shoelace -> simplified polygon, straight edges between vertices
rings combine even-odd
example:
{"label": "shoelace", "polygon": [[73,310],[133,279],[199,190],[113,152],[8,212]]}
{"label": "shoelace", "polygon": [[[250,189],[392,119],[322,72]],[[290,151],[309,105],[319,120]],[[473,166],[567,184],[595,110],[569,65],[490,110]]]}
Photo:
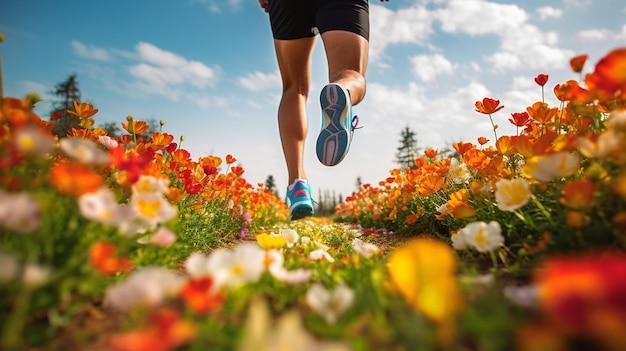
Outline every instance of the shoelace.
{"label": "shoelace", "polygon": [[352,136],[354,132],[354,130],[363,128],[363,126],[358,126],[359,122],[359,119],[357,115],[354,115],[351,121],[351,125],[350,134]]}

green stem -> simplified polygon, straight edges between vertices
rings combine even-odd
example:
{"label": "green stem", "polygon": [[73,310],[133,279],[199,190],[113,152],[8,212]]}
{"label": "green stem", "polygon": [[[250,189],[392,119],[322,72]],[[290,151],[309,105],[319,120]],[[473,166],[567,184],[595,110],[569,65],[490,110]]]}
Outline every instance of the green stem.
{"label": "green stem", "polygon": [[2,334],[2,340],[0,341],[1,349],[6,350],[19,350],[22,342],[22,336],[28,314],[31,294],[31,289],[27,288],[22,285],[21,292],[17,294],[13,309],[10,313],[5,323],[5,328]]}
{"label": "green stem", "polygon": [[496,131],[497,128],[493,121],[493,119],[491,115],[491,114],[488,115],[489,117],[493,128],[495,140],[496,142],[498,139]]}
{"label": "green stem", "polygon": [[535,195],[531,195],[531,197],[536,206],[539,208],[542,213],[546,218],[551,225],[554,226],[555,224],[552,218],[551,217],[550,213],[539,201],[536,197]]}
{"label": "green stem", "polygon": [[495,273],[497,272],[498,268],[498,263],[496,255],[494,250],[490,250],[489,252],[492,262],[493,267],[492,268],[492,272]]}

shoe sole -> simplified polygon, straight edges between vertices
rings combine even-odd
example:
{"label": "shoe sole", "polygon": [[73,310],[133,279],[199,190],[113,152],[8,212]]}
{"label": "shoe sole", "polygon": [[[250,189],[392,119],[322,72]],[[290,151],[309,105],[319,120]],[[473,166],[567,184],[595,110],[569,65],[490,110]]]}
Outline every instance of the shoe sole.
{"label": "shoe sole", "polygon": [[291,220],[293,221],[301,219],[308,217],[313,216],[313,212],[312,214],[310,208],[299,208],[294,210],[291,214]]}
{"label": "shoe sole", "polygon": [[346,119],[350,119],[349,112],[348,97],[343,89],[336,84],[328,84],[322,90],[320,94],[320,103],[322,111],[323,125],[317,140],[316,147],[317,155],[320,162],[327,166],[334,166],[341,162],[346,155],[350,144],[350,138],[349,131],[346,127]]}

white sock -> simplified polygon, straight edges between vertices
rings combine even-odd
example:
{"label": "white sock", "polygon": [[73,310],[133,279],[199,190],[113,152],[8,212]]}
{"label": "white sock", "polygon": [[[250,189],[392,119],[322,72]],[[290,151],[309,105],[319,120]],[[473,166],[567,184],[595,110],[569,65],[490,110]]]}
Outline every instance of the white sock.
{"label": "white sock", "polygon": [[295,180],[292,184],[288,186],[288,191],[294,190],[293,189],[294,187],[297,182],[300,181],[305,183],[308,184],[308,180],[306,179],[295,179]]}

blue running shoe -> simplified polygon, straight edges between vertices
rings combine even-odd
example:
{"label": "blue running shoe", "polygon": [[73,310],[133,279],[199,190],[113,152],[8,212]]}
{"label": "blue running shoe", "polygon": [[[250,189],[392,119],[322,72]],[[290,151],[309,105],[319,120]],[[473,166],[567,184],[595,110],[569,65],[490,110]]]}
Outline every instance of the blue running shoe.
{"label": "blue running shoe", "polygon": [[286,204],[290,208],[291,220],[296,220],[311,216],[314,214],[313,202],[312,200],[310,186],[305,181],[297,180],[293,186],[287,188]]}
{"label": "blue running shoe", "polygon": [[326,166],[334,166],[341,162],[349,151],[353,132],[356,127],[355,122],[358,123],[358,119],[352,115],[352,105],[349,93],[346,89],[335,83],[330,83],[323,88],[320,95],[320,102],[322,113],[322,127],[317,140],[316,150],[319,161]]}

